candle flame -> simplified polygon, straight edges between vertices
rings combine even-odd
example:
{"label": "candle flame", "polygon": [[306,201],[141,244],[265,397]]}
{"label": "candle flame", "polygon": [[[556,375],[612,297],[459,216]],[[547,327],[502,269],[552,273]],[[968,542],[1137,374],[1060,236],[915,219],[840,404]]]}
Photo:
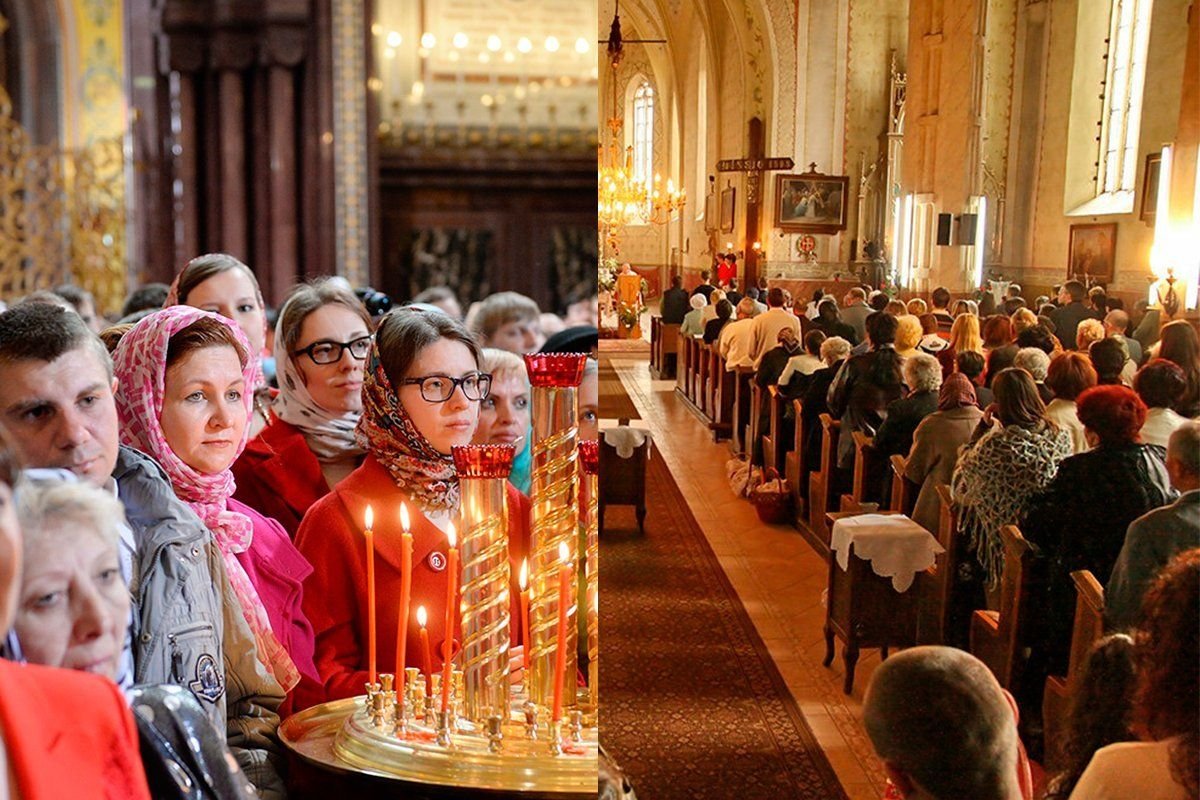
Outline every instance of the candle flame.
{"label": "candle flame", "polygon": [[418,623],[421,628],[425,627],[427,623],[427,613],[425,607],[422,605],[418,607],[416,614]]}
{"label": "candle flame", "polygon": [[403,532],[408,534],[410,527],[410,519],[406,504],[401,503],[400,510],[400,518]]}
{"label": "candle flame", "polygon": [[519,574],[519,588],[523,591],[527,588],[528,576],[528,558],[522,560],[521,568]]}
{"label": "candle flame", "polygon": [[559,548],[559,556],[561,561],[565,564],[569,561],[569,549],[565,541],[560,543]]}
{"label": "candle flame", "polygon": [[368,503],[365,513],[365,529],[370,532],[373,527],[373,508]]}
{"label": "candle flame", "polygon": [[453,523],[449,521],[446,533],[450,549],[456,547],[456,543],[457,539],[456,535],[456,531]]}

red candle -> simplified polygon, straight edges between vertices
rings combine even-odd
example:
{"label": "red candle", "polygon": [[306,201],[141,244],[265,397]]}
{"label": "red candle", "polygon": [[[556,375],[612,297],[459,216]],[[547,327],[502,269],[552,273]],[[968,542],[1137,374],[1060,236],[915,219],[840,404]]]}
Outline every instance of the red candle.
{"label": "red candle", "polygon": [[406,506],[402,503],[400,509],[402,533],[401,596],[398,618],[395,677],[398,698],[404,698],[408,621],[410,613],[412,570],[413,537],[410,531],[410,521]]}
{"label": "red candle", "polygon": [[532,639],[529,627],[529,601],[528,578],[528,558],[523,560],[519,576],[520,600],[520,621],[524,637],[522,657],[522,666],[524,670],[529,670],[530,651],[532,643]]}
{"label": "red candle", "polygon": [[368,646],[369,680],[373,687],[377,680],[376,645],[376,604],[373,535],[373,510],[368,504],[365,514],[365,525],[367,584],[368,596],[367,600],[368,624]]}
{"label": "red candle", "polygon": [[427,615],[424,605],[418,607],[417,612],[417,619],[419,626],[419,637],[422,650],[423,666],[423,670],[425,675],[426,691],[428,697],[431,693],[431,687],[432,665],[428,635],[426,628],[427,620]]}
{"label": "red candle", "polygon": [[441,710],[446,713],[449,708],[449,701],[452,678],[452,646],[459,579],[458,572],[458,553],[456,547],[456,533],[453,523],[448,523],[447,536],[449,544],[447,573],[447,596],[445,620],[445,636],[443,646],[443,665]]}
{"label": "red candle", "polygon": [[565,679],[568,613],[570,600],[571,578],[572,571],[566,542],[560,542],[559,551],[560,555],[558,613],[556,639],[556,655],[553,697],[552,720],[558,723],[562,718],[563,690]]}

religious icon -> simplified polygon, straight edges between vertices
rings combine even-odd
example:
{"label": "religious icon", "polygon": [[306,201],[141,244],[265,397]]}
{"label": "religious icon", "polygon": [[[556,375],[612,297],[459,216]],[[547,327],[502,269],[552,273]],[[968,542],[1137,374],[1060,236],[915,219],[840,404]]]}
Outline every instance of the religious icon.
{"label": "religious icon", "polygon": [[735,203],[736,189],[731,186],[721,191],[721,211],[720,230],[723,232],[731,232],[734,230],[735,218]]}
{"label": "religious icon", "polygon": [[1112,280],[1114,268],[1115,246],[1117,227],[1116,223],[1103,223],[1099,224],[1083,224],[1070,226],[1070,237],[1068,271],[1068,277],[1083,281],[1085,285],[1091,285],[1088,281],[1106,283]]}
{"label": "religious icon", "polygon": [[775,227],[788,232],[833,233],[846,228],[848,176],[831,176],[810,171],[802,174],[784,174],[776,176],[775,207]]}

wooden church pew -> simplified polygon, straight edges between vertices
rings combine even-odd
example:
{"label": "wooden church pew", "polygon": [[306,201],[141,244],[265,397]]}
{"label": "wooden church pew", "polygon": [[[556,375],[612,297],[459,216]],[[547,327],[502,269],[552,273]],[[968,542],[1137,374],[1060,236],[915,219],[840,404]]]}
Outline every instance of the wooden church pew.
{"label": "wooden church pew", "polygon": [[754,380],[755,370],[751,367],[739,366],[732,372],[733,380],[733,398],[729,421],[731,425],[731,446],[735,455],[748,455],[752,452],[751,441],[746,435],[752,416]]}
{"label": "wooden church pew", "polygon": [[920,487],[916,485],[905,477],[907,462],[907,458],[899,455],[891,455],[890,460],[892,471],[892,478],[891,491],[887,507],[900,513],[911,516],[915,506]]}
{"label": "wooden church pew", "polygon": [[1078,682],[1092,647],[1104,634],[1104,614],[1105,596],[1104,589],[1089,570],[1081,570],[1070,573],[1077,592],[1076,604],[1067,674],[1063,676],[1052,675],[1047,677],[1043,698],[1043,718],[1046,768],[1051,771],[1061,768],[1063,737],[1068,719],[1071,697],[1078,689]]}
{"label": "wooden church pew", "polygon": [[664,323],[661,316],[652,316],[651,321],[651,371],[660,379],[674,379],[677,368],[677,344],[679,325]]}
{"label": "wooden church pew", "polygon": [[809,480],[808,507],[808,529],[815,538],[818,550],[827,559],[829,555],[830,532],[826,523],[825,514],[834,509],[836,476],[836,458],[841,424],[827,413],[819,416],[822,430],[821,456],[819,469],[811,474]]}
{"label": "wooden church pew", "polygon": [[797,521],[803,520],[804,506],[804,500],[807,496],[807,474],[805,468],[804,450],[805,446],[801,422],[802,404],[801,400],[797,399],[792,401],[795,425],[792,449],[785,458],[785,476],[793,498],[793,507],[797,515]]}
{"label": "wooden church pew", "polygon": [[869,437],[859,431],[851,433],[855,444],[855,453],[852,483],[850,492],[840,496],[840,511],[860,512],[868,510],[866,504],[879,502],[876,496],[878,489],[871,484],[877,484],[882,461],[881,456],[873,447],[873,437]]}
{"label": "wooden church pew", "polygon": [[711,345],[712,361],[710,368],[711,402],[709,414],[709,426],[713,433],[714,442],[732,437],[734,424],[734,394],[736,373],[726,370],[726,362],[715,345]]}
{"label": "wooden church pew", "polygon": [[774,468],[780,475],[784,475],[786,471],[785,457],[790,443],[785,441],[782,436],[786,401],[776,385],[767,387],[767,428],[761,435],[764,467]]}
{"label": "wooden church pew", "polygon": [[938,532],[934,532],[944,552],[936,557],[934,565],[927,570],[920,585],[917,637],[918,644],[951,645],[950,620],[955,582],[955,573],[958,567],[960,538],[957,534],[957,514],[951,498],[949,485],[939,483],[936,487],[940,505]]}
{"label": "wooden church pew", "polygon": [[978,610],[972,615],[969,638],[971,652],[988,666],[1002,687],[1012,691],[1017,685],[1024,667],[1023,651],[1028,620],[1025,615],[1028,608],[1033,576],[1033,555],[1031,547],[1016,526],[1009,525],[1001,528],[1005,557],[1001,581],[1000,611]]}

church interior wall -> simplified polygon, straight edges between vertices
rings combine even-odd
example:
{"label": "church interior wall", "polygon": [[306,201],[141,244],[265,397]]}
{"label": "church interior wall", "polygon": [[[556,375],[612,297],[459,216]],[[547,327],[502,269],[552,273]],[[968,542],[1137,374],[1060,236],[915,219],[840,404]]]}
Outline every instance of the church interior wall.
{"label": "church interior wall", "polygon": [[[1071,224],[1115,222],[1117,226],[1113,289],[1132,298],[1145,298],[1151,277],[1149,255],[1155,229],[1140,219],[1146,155],[1160,150],[1163,143],[1174,141],[1178,129],[1184,57],[1188,32],[1187,14],[1190,0],[1156,0],[1152,12],[1135,182],[1134,210],[1130,213],[1096,216],[1071,216],[1066,213],[1071,198],[1068,189],[1068,144],[1072,137],[1089,142],[1095,134],[1100,86],[1081,81],[1075,70],[1076,30],[1081,8],[1077,3],[1063,2],[1048,4],[1048,44],[1046,48],[1045,89],[1042,101],[1045,116],[1034,175],[1033,208],[1027,249],[1029,261],[1012,263],[1013,273],[1025,283],[1043,290],[1065,279]],[[1095,101],[1088,104],[1071,103],[1075,92]]]}

